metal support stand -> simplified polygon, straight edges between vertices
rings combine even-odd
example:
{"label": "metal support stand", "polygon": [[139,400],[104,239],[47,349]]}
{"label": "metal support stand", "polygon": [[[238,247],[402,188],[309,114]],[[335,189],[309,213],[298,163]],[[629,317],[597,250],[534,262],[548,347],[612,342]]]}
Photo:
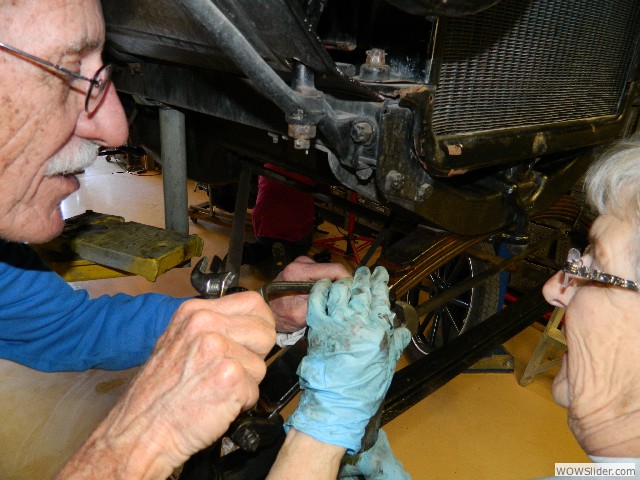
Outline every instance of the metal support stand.
{"label": "metal support stand", "polygon": [[185,117],[183,113],[173,109],[162,107],[159,111],[161,142],[161,155],[163,179],[165,221],[165,228],[188,235],[189,228],[187,182],[187,167],[185,121]]}
{"label": "metal support stand", "polygon": [[[347,230],[345,234],[341,236],[318,240],[313,242],[313,245],[326,249],[335,253],[341,254],[347,257],[352,257],[356,264],[361,265],[361,261],[360,252],[368,248],[374,243],[374,239],[355,234],[355,226],[356,222],[354,213],[348,213],[347,218]],[[357,203],[357,196],[356,192],[351,192],[349,198],[352,203]],[[342,249],[335,246],[336,242],[345,242],[345,247]]]}
{"label": "metal support stand", "polygon": [[564,308],[557,307],[549,319],[546,327],[519,382],[520,386],[525,386],[531,382],[536,375],[557,365],[561,362],[563,354],[567,349],[567,342],[565,336],[559,328],[560,322],[564,314]]}
{"label": "metal support stand", "polygon": [[239,180],[230,238],[225,270],[237,274],[234,286],[236,286],[239,278],[242,255],[245,233],[245,229],[249,196],[252,171],[250,166],[246,165],[242,168]]}
{"label": "metal support stand", "polygon": [[512,373],[514,370],[514,360],[512,355],[502,346],[489,355],[484,357],[466,370],[465,373]]}

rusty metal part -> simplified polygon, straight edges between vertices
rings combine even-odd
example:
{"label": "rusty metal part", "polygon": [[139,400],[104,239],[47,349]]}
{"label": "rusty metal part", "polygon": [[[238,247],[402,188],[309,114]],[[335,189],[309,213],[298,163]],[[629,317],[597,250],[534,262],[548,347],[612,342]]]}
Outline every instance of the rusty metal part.
{"label": "rusty metal part", "polygon": [[224,295],[229,287],[233,285],[237,277],[236,273],[230,272],[211,272],[207,273],[207,269],[208,261],[207,257],[203,257],[195,266],[191,273],[190,280],[192,285],[199,293],[202,298],[219,298]]}

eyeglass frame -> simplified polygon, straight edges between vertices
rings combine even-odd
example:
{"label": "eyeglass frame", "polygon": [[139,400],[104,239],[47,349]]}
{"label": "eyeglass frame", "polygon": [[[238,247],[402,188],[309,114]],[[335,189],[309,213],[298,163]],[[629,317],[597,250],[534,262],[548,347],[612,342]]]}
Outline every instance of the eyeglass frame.
{"label": "eyeglass frame", "polygon": [[[107,87],[110,82],[113,69],[113,64],[108,64],[102,65],[96,72],[92,78],[87,77],[44,59],[28,53],[0,41],[0,48],[4,49],[22,57],[44,66],[58,71],[73,78],[90,82],[90,86],[87,92],[85,100],[85,110],[88,114],[92,114],[101,102],[102,97]],[[97,86],[97,97],[99,100],[91,111],[89,108],[93,91]],[[106,76],[102,82],[98,78],[103,72]]]}
{"label": "eyeglass frame", "polygon": [[[622,288],[638,292],[640,291],[640,283],[626,279],[600,271],[584,265],[582,260],[583,254],[576,248],[571,248],[568,252],[566,261],[562,269],[563,273],[568,275],[586,280]],[[590,244],[584,250],[585,255],[590,251]],[[565,280],[565,287],[570,284]]]}

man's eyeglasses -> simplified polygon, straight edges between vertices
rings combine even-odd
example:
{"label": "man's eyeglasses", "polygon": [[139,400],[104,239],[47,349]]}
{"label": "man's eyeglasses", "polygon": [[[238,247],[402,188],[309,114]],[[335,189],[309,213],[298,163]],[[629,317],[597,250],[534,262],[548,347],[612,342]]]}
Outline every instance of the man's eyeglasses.
{"label": "man's eyeglasses", "polygon": [[49,68],[53,69],[73,78],[81,80],[88,81],[90,85],[86,95],[85,104],[85,111],[89,114],[93,113],[101,102],[111,78],[113,67],[112,65],[103,65],[95,74],[92,79],[69,70],[61,66],[48,61],[25,52],[4,43],[0,41],[0,48],[7,50],[17,55]]}
{"label": "man's eyeglasses", "polygon": [[[637,282],[625,279],[599,271],[588,266],[585,266],[582,260],[582,255],[579,250],[575,248],[571,248],[568,253],[567,259],[562,270],[563,272],[563,286],[566,287],[574,283],[574,279],[581,279],[623,288],[638,292],[640,288]],[[590,251],[590,246],[587,246],[583,255],[588,255]]]}

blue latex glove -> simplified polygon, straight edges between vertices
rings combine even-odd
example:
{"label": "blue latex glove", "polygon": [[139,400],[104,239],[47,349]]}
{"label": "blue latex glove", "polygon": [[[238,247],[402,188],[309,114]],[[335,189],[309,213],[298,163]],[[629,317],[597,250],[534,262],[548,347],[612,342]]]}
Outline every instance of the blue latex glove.
{"label": "blue latex glove", "polygon": [[337,478],[344,480],[357,480],[364,477],[365,480],[411,480],[411,476],[404,470],[401,464],[392,451],[386,435],[384,431],[380,428],[376,442],[370,449],[355,456],[345,457]]}
{"label": "blue latex glove", "polygon": [[388,272],[383,268],[378,266],[372,276],[367,266],[356,270],[353,278],[343,278],[332,284],[328,279],[317,282],[310,293],[307,317],[309,350],[298,369],[302,394],[298,407],[285,424],[322,442],[345,447],[348,454],[354,454],[360,450],[365,428],[371,417],[375,415],[389,387],[399,357],[411,338],[411,333],[404,327],[394,330],[388,292]]}

